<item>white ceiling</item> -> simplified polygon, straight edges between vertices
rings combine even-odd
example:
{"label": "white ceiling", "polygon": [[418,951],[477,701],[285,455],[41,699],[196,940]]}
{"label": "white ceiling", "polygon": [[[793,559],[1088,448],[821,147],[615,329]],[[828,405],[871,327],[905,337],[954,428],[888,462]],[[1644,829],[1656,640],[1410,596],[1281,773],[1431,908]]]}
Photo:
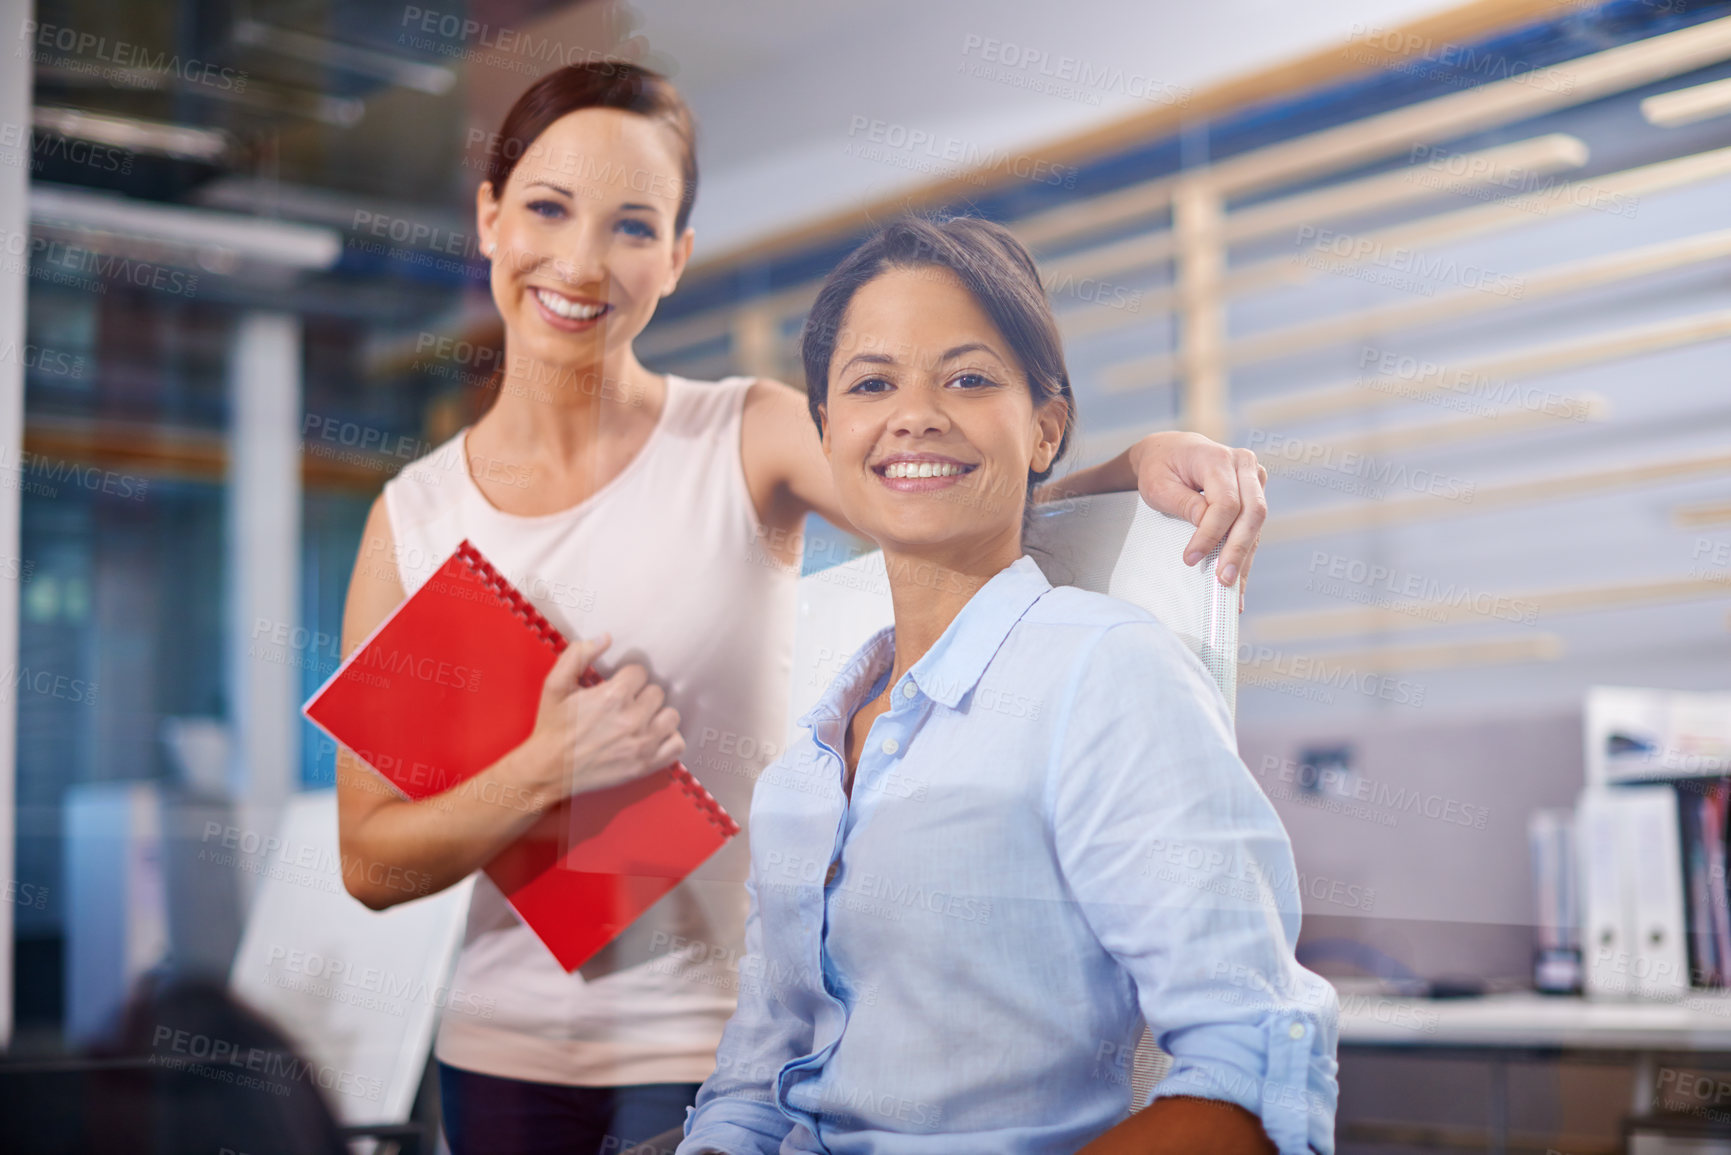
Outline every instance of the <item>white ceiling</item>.
{"label": "white ceiling", "polygon": [[[1350,54],[1355,30],[1394,27],[1453,5],[1430,0],[1218,0],[1205,6],[1164,0],[1084,0],[1063,5],[1032,0],[881,0],[869,5],[776,0],[718,3],[693,0],[637,0],[613,16],[650,45],[649,62],[670,71],[700,119],[703,188],[694,216],[701,261],[807,221],[903,192],[942,175],[945,148],[1039,156],[1041,144],[1143,111],[1157,102],[1330,46]],[[1091,85],[1076,95],[1056,95],[967,73],[969,64],[982,64],[987,40],[1043,55],[1051,72],[1068,56],[1094,73],[1126,78],[1125,85]],[[848,155],[858,117],[929,134],[935,149],[890,149],[887,160]],[[549,19],[535,31],[582,44],[595,34],[595,8],[582,4]],[[1035,68],[1004,68],[1008,76],[1038,76]],[[1152,99],[1123,91],[1135,77],[1138,92],[1153,88]]]}

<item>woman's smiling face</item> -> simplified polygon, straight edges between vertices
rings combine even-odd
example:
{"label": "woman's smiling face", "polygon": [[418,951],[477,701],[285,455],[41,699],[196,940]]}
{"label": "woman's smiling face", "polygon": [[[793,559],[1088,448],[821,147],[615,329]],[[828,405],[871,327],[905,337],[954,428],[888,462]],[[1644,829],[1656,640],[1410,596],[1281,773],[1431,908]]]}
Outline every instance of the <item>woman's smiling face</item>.
{"label": "woman's smiling face", "polygon": [[674,235],[681,194],[681,173],[676,141],[668,128],[647,117],[616,109],[586,108],[557,119],[526,148],[496,201],[485,183],[477,195],[481,243],[492,248],[491,290],[513,340],[512,353],[552,364],[592,363],[597,357],[628,345],[649,321],[660,298],[673,289],[690,253],[691,234]]}
{"label": "woman's smiling face", "polygon": [[857,529],[889,551],[926,554],[941,552],[958,569],[1011,548],[1018,554],[1029,470],[1046,470],[1057,454],[1067,414],[1062,399],[1036,406],[1025,373],[1002,334],[958,277],[944,267],[891,268],[860,287],[849,303],[830,364],[822,436],[843,512]]}

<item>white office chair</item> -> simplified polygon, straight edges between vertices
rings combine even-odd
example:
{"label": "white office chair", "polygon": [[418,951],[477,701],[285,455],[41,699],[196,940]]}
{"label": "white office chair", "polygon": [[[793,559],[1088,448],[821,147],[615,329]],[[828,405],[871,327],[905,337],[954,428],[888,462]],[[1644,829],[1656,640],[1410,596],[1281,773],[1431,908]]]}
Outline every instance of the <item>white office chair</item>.
{"label": "white office chair", "polygon": [[[275,1022],[313,1066],[338,1121],[356,1134],[390,1135],[407,1125],[432,1045],[441,1009],[450,1000],[467,1010],[473,997],[448,986],[465,927],[473,877],[440,892],[374,913],[346,892],[342,880],[335,790],[297,793],[287,801],[273,840],[255,855],[235,853],[260,879],[229,976],[230,993]],[[357,1139],[352,1146],[361,1153],[373,1149],[374,1139]]]}
{"label": "white office chair", "polygon": [[[1222,586],[1215,578],[1218,547],[1196,567],[1185,567],[1181,557],[1195,527],[1155,512],[1134,493],[1124,492],[1040,505],[1036,510],[1024,546],[1054,585],[1071,585],[1108,594],[1147,609],[1196,653],[1218,684],[1235,717],[1237,626],[1237,590]],[[870,635],[894,620],[883,556],[876,551],[804,577],[800,581],[790,698],[790,721],[803,715],[818,699],[846,661]],[[1171,1062],[1145,1028],[1131,1072],[1132,1110],[1138,1109]]]}

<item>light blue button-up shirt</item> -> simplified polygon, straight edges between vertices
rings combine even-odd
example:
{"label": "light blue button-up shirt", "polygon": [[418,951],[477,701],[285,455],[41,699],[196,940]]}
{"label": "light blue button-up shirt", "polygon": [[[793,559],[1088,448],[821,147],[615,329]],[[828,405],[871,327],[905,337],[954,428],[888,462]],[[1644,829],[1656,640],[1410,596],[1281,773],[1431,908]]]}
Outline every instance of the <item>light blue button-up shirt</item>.
{"label": "light blue button-up shirt", "polygon": [[1145,1020],[1175,1063],[1153,1093],[1230,1100],[1255,1114],[1282,1153],[1333,1152],[1337,1000],[1329,984],[1294,961],[1301,901],[1290,844],[1275,812],[1238,755],[1224,699],[1197,658],[1146,611],[1100,594],[1050,584],[1026,555],[990,579],[890,693],[891,708],[871,724],[849,799],[841,754],[851,714],[883,691],[894,658],[893,628],[874,635],[799,723],[798,739],[758,780],[751,812],[751,905],[737,1006],[678,1153],[888,1155],[1070,1153],[1120,1121],[1130,1106],[1131,1059]]}

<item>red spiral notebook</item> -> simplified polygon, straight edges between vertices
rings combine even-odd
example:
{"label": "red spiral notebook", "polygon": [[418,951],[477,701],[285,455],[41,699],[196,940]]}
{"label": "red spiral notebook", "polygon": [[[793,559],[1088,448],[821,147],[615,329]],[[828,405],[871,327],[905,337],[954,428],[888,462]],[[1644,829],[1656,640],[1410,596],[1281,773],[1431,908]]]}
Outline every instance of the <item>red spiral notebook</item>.
{"label": "red spiral notebook", "polygon": [[[305,715],[414,800],[458,787],[521,743],[533,731],[544,678],[568,642],[466,539],[434,575],[388,617],[302,708]],[[738,832],[740,827],[680,763],[676,762],[639,780],[575,796],[548,810],[528,832],[486,864],[485,872],[568,972],[585,963]],[[501,805],[525,805],[517,798],[478,789],[477,794]],[[595,685],[601,678],[589,667],[579,685]]]}

